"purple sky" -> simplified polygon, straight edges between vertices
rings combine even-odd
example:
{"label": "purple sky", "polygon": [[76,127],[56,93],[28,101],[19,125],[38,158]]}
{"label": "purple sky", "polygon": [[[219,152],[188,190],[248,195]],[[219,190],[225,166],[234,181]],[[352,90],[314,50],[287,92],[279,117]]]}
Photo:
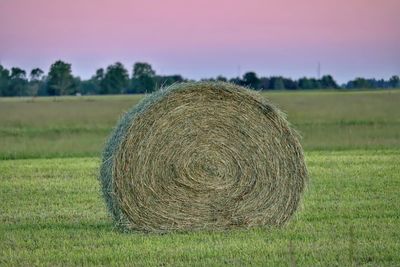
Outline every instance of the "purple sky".
{"label": "purple sky", "polygon": [[220,74],[230,77],[252,70],[262,75],[282,75],[294,78],[317,75],[317,61],[321,62],[322,74],[331,73],[340,83],[358,76],[384,78],[400,73],[400,0],[394,0],[250,0],[215,0],[209,1],[170,0],[0,0],[0,63],[6,67],[19,66],[29,71],[32,67],[40,67],[47,71],[51,63],[60,58],[72,64],[74,74],[88,79],[97,69],[120,60],[131,71],[133,62],[146,61],[152,64],[157,73],[166,74],[178,73],[190,78],[214,77]]}

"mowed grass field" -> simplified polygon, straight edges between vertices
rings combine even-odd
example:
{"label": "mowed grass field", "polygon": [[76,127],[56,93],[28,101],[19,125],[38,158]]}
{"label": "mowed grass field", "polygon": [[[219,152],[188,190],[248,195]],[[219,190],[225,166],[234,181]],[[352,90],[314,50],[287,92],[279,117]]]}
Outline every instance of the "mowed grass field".
{"label": "mowed grass field", "polygon": [[[135,95],[131,96],[104,96],[72,97],[46,98],[33,99],[29,98],[0,98],[0,158],[9,159],[47,157],[98,156],[106,138],[119,117],[126,111],[140,100],[143,96]],[[306,150],[400,148],[400,90],[386,90],[388,91],[342,92],[287,92],[265,93],[264,95],[288,114],[288,119],[303,136],[302,144]]]}
{"label": "mowed grass field", "polygon": [[267,97],[288,113],[288,118],[303,136],[303,144],[310,173],[310,181],[299,211],[285,228],[260,228],[220,232],[175,233],[162,235],[118,232],[113,226],[100,195],[97,177],[100,160],[99,155],[106,137],[120,115],[139,100],[141,96],[63,97],[54,102],[52,98],[26,99],[0,98],[0,194],[0,266],[62,265],[194,266],[249,265],[278,266],[400,266],[400,91],[367,92],[288,92],[266,93]]}

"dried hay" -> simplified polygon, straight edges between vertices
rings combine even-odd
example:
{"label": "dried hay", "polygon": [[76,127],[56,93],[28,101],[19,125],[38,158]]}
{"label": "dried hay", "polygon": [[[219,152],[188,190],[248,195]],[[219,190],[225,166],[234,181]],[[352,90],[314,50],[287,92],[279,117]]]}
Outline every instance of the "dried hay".
{"label": "dried hay", "polygon": [[146,97],[130,111],[123,116],[107,143],[103,153],[100,179],[103,193],[109,210],[116,224],[124,229],[151,232],[181,231],[207,229],[212,230],[268,225],[280,226],[286,223],[296,210],[307,180],[307,173],[302,150],[297,135],[289,126],[283,115],[279,110],[257,93],[238,86],[226,83],[201,82],[177,84]]}

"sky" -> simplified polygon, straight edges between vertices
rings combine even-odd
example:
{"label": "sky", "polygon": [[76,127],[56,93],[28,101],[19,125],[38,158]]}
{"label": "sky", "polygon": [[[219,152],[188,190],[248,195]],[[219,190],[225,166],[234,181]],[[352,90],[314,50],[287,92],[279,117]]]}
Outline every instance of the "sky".
{"label": "sky", "polygon": [[196,79],[214,77],[221,74],[230,78],[252,70],[263,76],[280,75],[293,78],[317,76],[318,61],[321,66],[321,75],[330,74],[341,83],[359,76],[365,77],[388,78],[392,75],[400,73],[400,0],[204,0],[4,0],[0,0],[0,64],[6,67],[16,66],[28,70],[38,66],[47,72],[51,63],[60,59],[72,64],[73,74],[88,79],[97,69],[119,61],[130,71],[134,62],[142,61],[149,62],[158,74],[181,74],[185,77]]}

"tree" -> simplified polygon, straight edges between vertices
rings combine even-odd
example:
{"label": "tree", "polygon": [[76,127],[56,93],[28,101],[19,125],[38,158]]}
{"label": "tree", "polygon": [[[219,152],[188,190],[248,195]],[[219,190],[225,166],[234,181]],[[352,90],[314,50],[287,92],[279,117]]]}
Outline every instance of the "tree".
{"label": "tree", "polygon": [[74,77],[72,76],[71,65],[60,60],[59,60],[51,65],[49,73],[47,82],[48,92],[49,95],[63,95],[75,93],[76,87],[74,81]]}
{"label": "tree", "polygon": [[17,67],[12,67],[11,70],[10,80],[9,87],[8,91],[10,96],[21,96],[26,94],[27,88],[26,71]]}
{"label": "tree", "polygon": [[400,79],[398,75],[394,75],[390,78],[389,83],[392,88],[396,88],[400,87]]}
{"label": "tree", "polygon": [[254,89],[258,89],[259,87],[260,80],[255,72],[248,72],[243,75],[243,81],[244,85],[248,86]]}
{"label": "tree", "polygon": [[26,71],[17,67],[12,67],[11,71],[11,75],[10,78],[13,79],[26,79]]}
{"label": "tree", "polygon": [[10,73],[9,70],[0,65],[0,96],[8,96],[9,94]]}
{"label": "tree", "polygon": [[219,75],[216,77],[216,81],[227,82],[228,81],[227,78],[221,75]]}
{"label": "tree", "polygon": [[298,80],[298,84],[301,89],[311,89],[313,88],[313,84],[312,83],[308,78],[304,77]]}
{"label": "tree", "polygon": [[97,94],[101,93],[101,85],[105,76],[105,72],[103,68],[99,68],[98,70],[97,68],[95,75],[92,76],[89,80],[85,80],[80,82],[79,91],[80,92],[85,95],[90,94],[90,95]]}
{"label": "tree", "polygon": [[30,80],[33,81],[39,81],[42,77],[44,73],[40,68],[35,68],[31,70],[30,75]]}
{"label": "tree", "polygon": [[151,65],[147,63],[143,62],[138,62],[134,64],[133,69],[133,78],[139,78],[142,76],[149,76],[151,77],[155,75],[155,71],[153,70]]}
{"label": "tree", "polygon": [[284,86],[284,88],[290,90],[294,90],[298,89],[298,83],[295,81],[289,78],[282,78]]}
{"label": "tree", "polygon": [[97,68],[96,73],[93,78],[98,81],[100,82],[103,78],[104,80],[105,74],[104,69],[102,68],[99,69],[98,70]]}
{"label": "tree", "polygon": [[28,89],[28,95],[29,95],[33,97],[37,96],[39,89],[43,84],[42,80],[44,72],[39,68],[35,68],[31,70],[30,75],[30,79]]}
{"label": "tree", "polygon": [[97,94],[100,92],[100,88],[99,86],[93,78],[92,78],[88,80],[84,80],[79,83],[79,87],[78,90],[81,94],[86,95],[92,95]]}
{"label": "tree", "polygon": [[360,77],[348,82],[347,87],[348,88],[352,89],[353,88],[373,88],[373,85],[371,81],[367,79]]}
{"label": "tree", "polygon": [[138,62],[134,64],[133,69],[132,85],[134,88],[134,90],[145,92],[152,92],[156,89],[155,86],[156,85],[155,80],[155,72],[152,68],[150,64],[142,62]]}
{"label": "tree", "polygon": [[311,89],[317,89],[321,88],[321,85],[320,80],[319,80],[315,78],[310,78],[311,85]]}
{"label": "tree", "polygon": [[262,90],[266,90],[269,89],[270,85],[270,79],[266,77],[261,77],[260,79],[259,86]]}
{"label": "tree", "polygon": [[244,81],[239,77],[234,77],[236,78],[232,78],[228,81],[231,83],[233,83],[239,85],[244,85]]}
{"label": "tree", "polygon": [[[314,78],[309,78],[303,77],[298,80],[298,87],[301,89],[319,89],[323,87],[321,81]],[[326,82],[327,87],[325,88],[337,88],[332,86],[337,83],[336,82],[332,83],[330,82]],[[336,86],[338,87],[337,84]]]}
{"label": "tree", "polygon": [[[101,86],[100,93],[103,94],[119,94],[123,93],[127,91],[127,87],[129,83],[129,76],[128,72],[125,68],[120,62],[116,62],[116,63],[111,65],[107,67],[106,73],[104,74],[104,78],[102,79],[100,84]],[[97,74],[101,77],[101,72],[100,70]]]}
{"label": "tree", "polygon": [[324,75],[321,79],[320,81],[322,88],[330,88],[335,89],[339,87],[338,85],[331,75]]}
{"label": "tree", "polygon": [[[182,76],[180,75],[165,75],[167,76],[156,75],[155,77],[154,75],[155,87],[156,89],[166,87],[171,85],[175,83],[183,82],[184,80]],[[131,90],[130,93],[140,93],[140,91],[135,90],[136,89],[140,88],[141,85],[138,80],[134,79],[133,80],[137,82],[134,87],[134,84],[132,84],[132,89],[134,89],[134,90]],[[143,92],[145,92],[144,88],[142,91]]]}
{"label": "tree", "polygon": [[284,83],[282,77],[271,77],[270,82],[270,89],[277,90],[285,89]]}

